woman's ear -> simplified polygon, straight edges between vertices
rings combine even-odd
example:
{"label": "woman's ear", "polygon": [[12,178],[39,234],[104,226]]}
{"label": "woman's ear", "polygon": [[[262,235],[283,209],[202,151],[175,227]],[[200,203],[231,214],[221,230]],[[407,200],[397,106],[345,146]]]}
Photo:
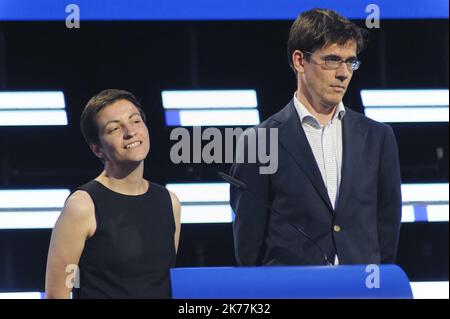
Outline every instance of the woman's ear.
{"label": "woman's ear", "polygon": [[100,159],[104,161],[106,159],[105,155],[101,146],[95,143],[90,143],[89,146],[93,153]]}

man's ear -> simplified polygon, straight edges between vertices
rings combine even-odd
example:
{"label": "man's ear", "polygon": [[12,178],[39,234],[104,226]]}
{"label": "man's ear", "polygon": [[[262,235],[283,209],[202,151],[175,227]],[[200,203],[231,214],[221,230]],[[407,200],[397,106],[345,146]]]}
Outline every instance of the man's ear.
{"label": "man's ear", "polygon": [[104,161],[106,160],[106,158],[103,151],[102,147],[99,145],[94,143],[90,143],[89,146],[93,153],[100,159]]}
{"label": "man's ear", "polygon": [[304,71],[304,54],[299,50],[295,50],[292,54],[292,59],[293,65],[297,73],[303,73]]}

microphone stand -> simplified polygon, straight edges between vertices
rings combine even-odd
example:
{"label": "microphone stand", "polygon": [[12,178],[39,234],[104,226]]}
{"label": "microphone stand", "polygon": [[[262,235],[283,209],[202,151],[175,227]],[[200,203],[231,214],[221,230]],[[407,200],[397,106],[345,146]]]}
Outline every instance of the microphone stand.
{"label": "microphone stand", "polygon": [[[227,182],[235,187],[240,191],[249,195],[259,203],[263,205],[266,208],[284,218],[284,216],[270,205],[263,201],[256,195],[249,191],[247,185],[243,182],[239,180],[234,177],[219,171],[218,175]],[[329,261],[327,256],[325,252],[321,246],[315,241],[299,226],[293,224],[286,220],[286,223],[302,234],[308,241],[321,251],[323,258],[327,266],[333,266],[333,264]]]}

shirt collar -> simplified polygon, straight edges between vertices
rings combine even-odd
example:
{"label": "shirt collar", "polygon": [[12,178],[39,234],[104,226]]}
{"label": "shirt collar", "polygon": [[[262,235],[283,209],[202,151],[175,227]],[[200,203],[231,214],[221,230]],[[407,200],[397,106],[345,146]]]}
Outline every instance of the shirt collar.
{"label": "shirt collar", "polygon": [[[320,123],[318,121],[296,97],[296,91],[294,94],[293,102],[294,100],[294,105],[297,111],[299,116],[302,123],[307,122],[311,123],[312,121],[316,127],[317,126],[321,127]],[[346,112],[343,102],[342,101],[337,105],[335,113],[331,121],[332,122],[337,118],[341,121]]]}

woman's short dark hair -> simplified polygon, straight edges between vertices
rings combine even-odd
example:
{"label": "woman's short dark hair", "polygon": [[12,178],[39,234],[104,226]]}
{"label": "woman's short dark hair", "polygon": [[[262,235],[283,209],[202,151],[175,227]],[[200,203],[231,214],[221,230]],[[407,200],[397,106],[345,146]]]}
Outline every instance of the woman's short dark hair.
{"label": "woman's short dark hair", "polygon": [[106,89],[91,98],[88,102],[81,115],[80,126],[82,134],[88,144],[92,143],[97,144],[99,143],[99,130],[96,118],[98,113],[106,106],[123,99],[130,101],[138,109],[144,122],[146,118],[139,100],[131,93],[125,90],[111,89]]}
{"label": "woman's short dark hair", "polygon": [[[366,30],[359,27],[346,18],[331,10],[325,9],[312,9],[299,15],[291,27],[287,47],[288,58],[291,68],[295,70],[292,60],[292,53],[296,50],[312,52],[329,44],[334,44],[343,45],[350,40],[355,41],[357,46],[357,53],[361,52],[364,48],[368,32]],[[309,55],[305,57],[308,59]]]}

